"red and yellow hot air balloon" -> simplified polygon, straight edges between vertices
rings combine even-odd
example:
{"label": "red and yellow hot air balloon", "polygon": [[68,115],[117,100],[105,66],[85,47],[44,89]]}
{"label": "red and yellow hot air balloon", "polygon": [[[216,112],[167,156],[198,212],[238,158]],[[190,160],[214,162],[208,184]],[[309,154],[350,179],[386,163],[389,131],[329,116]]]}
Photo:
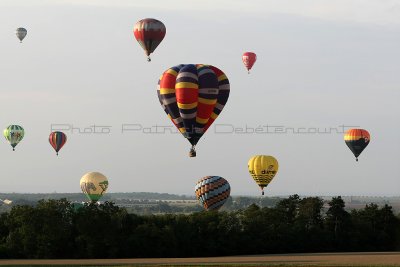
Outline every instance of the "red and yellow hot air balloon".
{"label": "red and yellow hot air balloon", "polygon": [[196,157],[195,147],[199,140],[218,116],[219,116],[228,99],[230,91],[230,85],[227,76],[219,69],[211,65],[195,64],[183,64],[168,69],[164,72],[159,81],[158,94],[159,100],[164,110],[177,128],[192,145],[190,153],[190,157]]}
{"label": "red and yellow hot air balloon", "polygon": [[363,129],[349,129],[345,134],[344,139],[346,144],[353,153],[356,158],[356,161],[358,161],[358,158],[361,153],[368,145],[370,141],[370,135],[368,131]]}
{"label": "red and yellow hot air balloon", "polygon": [[257,57],[255,53],[251,52],[245,52],[242,56],[242,60],[245,66],[248,71],[249,74],[250,72],[250,70],[253,66],[257,59]]}
{"label": "red and yellow hot air balloon", "polygon": [[150,18],[146,18],[139,21],[135,24],[133,32],[135,37],[141,46],[144,50],[148,58],[148,61],[151,61],[150,54],[154,52],[154,51],[164,38],[166,33],[166,28],[164,24],[160,21],[155,19]]}
{"label": "red and yellow hot air balloon", "polygon": [[66,135],[63,132],[57,131],[50,133],[49,138],[49,142],[56,152],[57,157],[58,155],[59,150],[63,147],[67,140],[67,139]]}

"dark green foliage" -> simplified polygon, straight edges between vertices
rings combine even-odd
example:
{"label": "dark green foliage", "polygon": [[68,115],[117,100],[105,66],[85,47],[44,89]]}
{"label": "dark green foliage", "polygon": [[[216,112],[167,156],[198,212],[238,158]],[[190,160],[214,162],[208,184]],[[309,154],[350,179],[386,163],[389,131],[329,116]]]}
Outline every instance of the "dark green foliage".
{"label": "dark green foliage", "polygon": [[382,251],[395,250],[400,247],[400,218],[394,215],[391,207],[387,205],[380,208],[375,204],[369,204],[363,209],[349,213],[345,209],[345,204],[341,197],[336,197],[326,204],[318,197],[300,198],[297,194],[277,202],[274,207],[261,207],[252,203],[245,209],[232,212],[221,211],[217,212],[197,212],[189,214],[140,215],[132,214],[110,202],[99,205],[95,204],[75,205],[65,199],[57,200],[42,200],[34,205],[16,205],[8,212],[0,215],[0,258],[118,258],[141,257],[199,257],[246,254],[288,253],[299,252],[358,251]]}
{"label": "dark green foliage", "polygon": [[399,246],[398,234],[399,232],[399,219],[394,215],[391,207],[387,205],[380,209],[376,204],[368,204],[364,209],[357,211],[353,210],[351,214],[353,226],[351,232],[352,238],[358,241],[355,245],[357,246],[357,250],[369,251],[380,250],[380,251],[387,250],[393,250]]}
{"label": "dark green foliage", "polygon": [[326,214],[325,223],[327,229],[329,234],[328,239],[331,243],[331,249],[333,250],[336,248],[341,248],[342,251],[350,251],[353,245],[349,242],[353,241],[350,237],[350,233],[353,232],[352,227],[351,216],[345,209],[345,204],[342,198],[339,196],[333,198],[329,203],[329,208]]}
{"label": "dark green foliage", "polygon": [[[72,220],[72,211],[70,203],[64,199],[60,200],[55,200],[39,201],[36,207],[26,206],[17,206],[12,209],[9,214],[5,214],[3,220],[4,226],[7,230],[7,236],[2,238],[5,242],[6,246],[13,257],[33,258],[61,258],[67,256],[72,252],[74,243],[71,241],[73,223]],[[6,229],[2,229],[2,233]]]}

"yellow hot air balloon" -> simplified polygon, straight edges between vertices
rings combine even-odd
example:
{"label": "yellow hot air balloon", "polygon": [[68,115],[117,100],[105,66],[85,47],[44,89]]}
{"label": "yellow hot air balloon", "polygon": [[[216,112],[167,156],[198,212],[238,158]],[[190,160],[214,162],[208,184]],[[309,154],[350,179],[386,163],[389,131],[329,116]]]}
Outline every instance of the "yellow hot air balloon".
{"label": "yellow hot air balloon", "polygon": [[102,174],[98,172],[89,172],[82,177],[80,181],[80,185],[83,193],[87,196],[89,200],[93,202],[97,202],[103,195],[106,191],[108,187],[108,182],[107,177]]}
{"label": "yellow hot air balloon", "polygon": [[279,167],[278,162],[274,157],[265,155],[257,155],[250,158],[248,164],[248,168],[249,172],[262,191],[262,195],[264,195],[264,189],[272,180],[275,176],[277,172]]}

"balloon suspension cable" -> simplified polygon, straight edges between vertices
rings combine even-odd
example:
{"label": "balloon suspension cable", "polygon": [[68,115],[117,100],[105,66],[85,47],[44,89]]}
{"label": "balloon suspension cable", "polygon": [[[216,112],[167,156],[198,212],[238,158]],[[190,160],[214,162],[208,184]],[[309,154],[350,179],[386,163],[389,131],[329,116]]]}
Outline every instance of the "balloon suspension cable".
{"label": "balloon suspension cable", "polygon": [[151,59],[149,55],[147,58],[148,63],[149,62],[151,62]]}
{"label": "balloon suspension cable", "polygon": [[196,157],[196,153],[195,146],[194,144],[190,150],[189,155],[189,157]]}

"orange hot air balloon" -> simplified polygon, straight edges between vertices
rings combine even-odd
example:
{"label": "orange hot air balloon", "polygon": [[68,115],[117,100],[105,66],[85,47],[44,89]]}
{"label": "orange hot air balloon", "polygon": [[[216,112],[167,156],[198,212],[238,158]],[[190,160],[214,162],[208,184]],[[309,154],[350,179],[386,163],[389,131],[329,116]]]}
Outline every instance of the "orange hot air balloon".
{"label": "orange hot air balloon", "polygon": [[368,145],[370,141],[370,135],[368,131],[363,129],[349,129],[345,134],[344,139],[346,144],[353,153],[356,158],[356,161],[358,161],[358,157],[362,152]]}

